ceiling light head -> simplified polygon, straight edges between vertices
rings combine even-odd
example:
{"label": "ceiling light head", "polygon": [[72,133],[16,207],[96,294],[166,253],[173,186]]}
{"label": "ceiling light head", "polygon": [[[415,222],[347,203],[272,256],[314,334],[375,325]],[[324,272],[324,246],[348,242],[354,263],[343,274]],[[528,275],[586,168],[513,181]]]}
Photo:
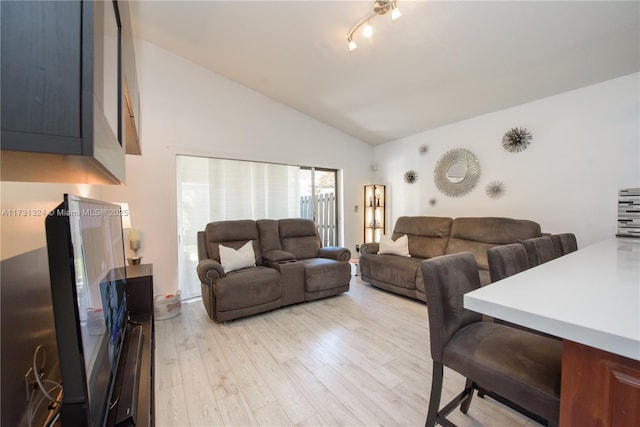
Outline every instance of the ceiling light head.
{"label": "ceiling light head", "polygon": [[355,41],[350,37],[349,39],[348,37],[348,45],[349,51],[352,51],[356,49],[357,47],[357,45]]}
{"label": "ceiling light head", "polygon": [[401,17],[401,13],[400,10],[394,2],[393,7],[392,5],[391,17],[392,21],[394,21]]}
{"label": "ceiling light head", "polygon": [[373,32],[373,28],[369,22],[367,22],[363,29],[363,36],[369,38],[372,36]]}

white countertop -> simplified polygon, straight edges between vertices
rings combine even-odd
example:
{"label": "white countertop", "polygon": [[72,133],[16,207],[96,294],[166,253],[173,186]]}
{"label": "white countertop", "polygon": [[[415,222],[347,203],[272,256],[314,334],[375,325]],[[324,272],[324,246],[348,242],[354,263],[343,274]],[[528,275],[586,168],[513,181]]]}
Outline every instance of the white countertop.
{"label": "white countertop", "polygon": [[624,238],[610,238],[466,294],[463,299],[465,308],[613,353],[640,361],[640,239]]}

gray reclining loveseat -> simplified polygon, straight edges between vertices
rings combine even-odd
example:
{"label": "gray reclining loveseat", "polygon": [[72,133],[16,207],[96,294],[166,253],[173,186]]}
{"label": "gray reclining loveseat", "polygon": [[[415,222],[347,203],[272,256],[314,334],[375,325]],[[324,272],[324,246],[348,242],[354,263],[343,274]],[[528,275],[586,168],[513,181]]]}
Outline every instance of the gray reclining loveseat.
{"label": "gray reclining loveseat", "polygon": [[[210,222],[203,231],[198,232],[198,245],[199,261],[197,270],[201,285],[203,302],[210,318],[218,322],[222,322],[271,310],[288,305],[336,295],[348,291],[351,274],[349,261],[351,254],[348,249],[340,247],[322,247],[316,226],[311,220],[292,218],[277,220],[243,220]],[[253,252],[252,264],[228,271],[229,265],[223,265],[225,255],[221,255],[221,250],[228,254],[229,249]],[[245,246],[250,241],[251,250]]]}

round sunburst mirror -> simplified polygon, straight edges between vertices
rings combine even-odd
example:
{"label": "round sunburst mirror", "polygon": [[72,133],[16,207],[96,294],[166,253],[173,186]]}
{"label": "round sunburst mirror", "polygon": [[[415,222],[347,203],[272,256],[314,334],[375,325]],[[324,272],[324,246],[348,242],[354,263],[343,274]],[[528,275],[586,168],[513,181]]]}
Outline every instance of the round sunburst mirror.
{"label": "round sunburst mirror", "polygon": [[445,153],[435,166],[434,173],[434,180],[437,187],[443,194],[453,197],[459,197],[468,193],[474,188],[478,181],[480,176],[480,166],[478,160],[474,154],[468,150],[464,149],[454,149]]}

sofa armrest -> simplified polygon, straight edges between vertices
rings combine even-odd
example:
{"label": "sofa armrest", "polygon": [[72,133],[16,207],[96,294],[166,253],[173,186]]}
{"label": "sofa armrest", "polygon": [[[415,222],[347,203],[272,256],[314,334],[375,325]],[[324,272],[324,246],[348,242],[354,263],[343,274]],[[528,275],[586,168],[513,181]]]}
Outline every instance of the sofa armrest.
{"label": "sofa armrest", "polygon": [[287,261],[293,261],[297,258],[291,253],[286,251],[280,250],[269,250],[262,253],[262,258],[267,262],[277,263]]}
{"label": "sofa armrest", "polygon": [[360,253],[363,254],[377,254],[379,250],[379,243],[373,242],[369,243],[364,243],[360,245]]}
{"label": "sofa armrest", "polygon": [[351,253],[349,249],[343,247],[333,246],[324,247],[319,249],[318,257],[323,258],[331,259],[339,261],[348,261],[351,257]]}
{"label": "sofa armrest", "polygon": [[199,262],[197,266],[197,273],[199,278],[202,283],[211,285],[218,279],[226,276],[223,266],[217,261],[212,259],[206,259]]}

